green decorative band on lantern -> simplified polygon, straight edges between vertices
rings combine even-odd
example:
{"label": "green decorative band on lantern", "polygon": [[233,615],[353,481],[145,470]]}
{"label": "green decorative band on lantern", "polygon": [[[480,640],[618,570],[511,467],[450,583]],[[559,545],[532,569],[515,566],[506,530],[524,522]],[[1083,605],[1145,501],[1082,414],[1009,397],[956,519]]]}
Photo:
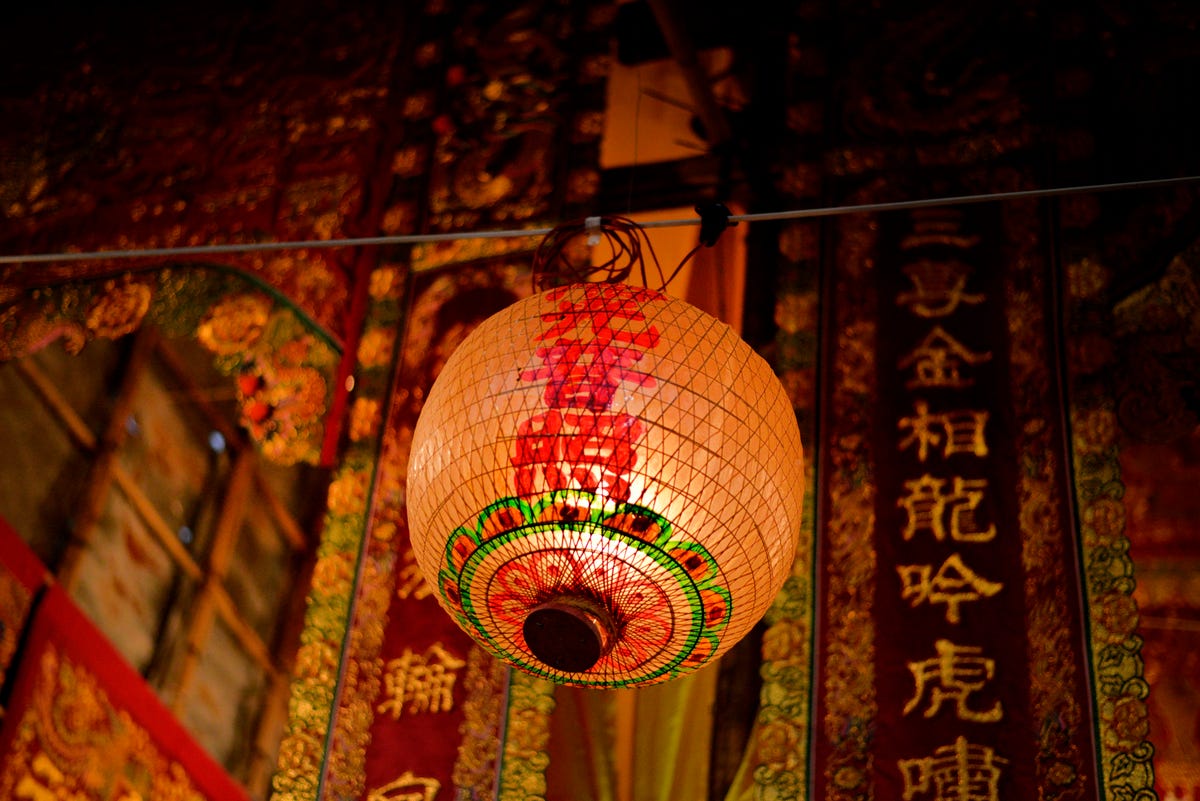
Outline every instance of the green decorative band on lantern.
{"label": "green decorative band on lantern", "polygon": [[[731,618],[732,600],[729,590],[719,584],[722,574],[713,556],[701,545],[677,533],[670,521],[646,507],[630,503],[617,503],[580,491],[555,491],[531,503],[519,498],[506,498],[489,505],[469,524],[455,530],[447,543],[437,585],[445,603],[466,630],[477,632],[497,655],[536,675],[582,686],[617,686],[658,682],[705,663],[718,648],[721,633]],[[552,670],[519,645],[526,640],[514,634],[516,617],[544,608],[571,610],[572,597],[588,607],[612,611],[614,638],[610,663],[601,661],[596,671],[568,672]],[[619,662],[624,678],[606,676]]]}

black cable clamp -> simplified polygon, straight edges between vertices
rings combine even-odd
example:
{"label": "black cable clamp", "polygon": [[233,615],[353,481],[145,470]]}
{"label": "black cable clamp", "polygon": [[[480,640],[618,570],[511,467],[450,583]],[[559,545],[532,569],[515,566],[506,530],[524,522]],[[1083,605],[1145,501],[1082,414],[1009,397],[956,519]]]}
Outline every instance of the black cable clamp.
{"label": "black cable clamp", "polygon": [[[724,204],[718,202],[700,203],[694,207],[701,220],[699,239],[704,246],[710,247],[714,246],[726,228],[730,225],[729,218],[731,214],[729,210]],[[736,221],[731,225],[737,225]]]}

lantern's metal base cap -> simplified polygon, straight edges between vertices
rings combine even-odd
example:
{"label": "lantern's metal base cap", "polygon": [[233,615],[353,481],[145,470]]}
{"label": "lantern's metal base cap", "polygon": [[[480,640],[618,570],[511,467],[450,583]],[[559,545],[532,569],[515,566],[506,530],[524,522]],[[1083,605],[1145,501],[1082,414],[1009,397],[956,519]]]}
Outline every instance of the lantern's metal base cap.
{"label": "lantern's metal base cap", "polygon": [[558,598],[540,605],[530,612],[523,625],[523,632],[526,643],[533,655],[551,668],[570,673],[580,673],[591,669],[610,648],[614,637],[614,627],[612,617],[606,609],[587,599],[569,596]]}

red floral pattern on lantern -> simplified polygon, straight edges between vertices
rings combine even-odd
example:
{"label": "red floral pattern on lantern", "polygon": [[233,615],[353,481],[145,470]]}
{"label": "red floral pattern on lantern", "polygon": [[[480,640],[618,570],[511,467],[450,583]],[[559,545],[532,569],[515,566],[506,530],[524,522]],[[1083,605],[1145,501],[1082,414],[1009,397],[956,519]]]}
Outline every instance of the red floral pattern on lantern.
{"label": "red floral pattern on lantern", "polygon": [[[637,683],[647,684],[668,679],[685,669],[694,669],[713,657],[729,622],[731,596],[715,560],[704,547],[677,533],[672,522],[637,504],[619,504],[586,492],[555,492],[531,502],[508,497],[481,510],[473,524],[459,527],[447,542],[438,582],[442,604],[466,630],[479,632],[496,654],[538,674],[581,686],[614,686],[636,676]],[[524,637],[524,623],[542,603],[574,597],[603,606],[613,624],[611,649],[581,676],[553,671],[533,656]],[[615,683],[612,676],[628,677]]]}
{"label": "red floral pattern on lantern", "polygon": [[507,562],[497,570],[489,596],[489,604],[495,617],[516,633],[518,647],[529,649],[520,633],[524,621],[538,604],[559,595],[593,593],[598,588],[609,588],[608,603],[620,629],[612,649],[591,670],[600,673],[613,670],[626,670],[649,662],[669,644],[674,626],[670,604],[663,590],[645,574],[622,559],[593,551],[572,551],[556,549],[536,552]]}
{"label": "red floral pattern on lantern", "polygon": [[548,598],[561,593],[562,589],[568,587],[577,587],[582,584],[582,572],[576,556],[565,550],[535,552],[524,557],[507,562],[496,571],[489,599],[493,610],[497,618],[517,628],[521,627],[530,610]]}

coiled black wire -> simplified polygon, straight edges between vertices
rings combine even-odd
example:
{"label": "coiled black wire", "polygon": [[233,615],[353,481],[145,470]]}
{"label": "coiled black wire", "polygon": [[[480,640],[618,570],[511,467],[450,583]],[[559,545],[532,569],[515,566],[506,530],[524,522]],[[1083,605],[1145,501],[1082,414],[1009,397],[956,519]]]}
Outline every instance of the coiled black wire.
{"label": "coiled black wire", "polygon": [[[644,287],[664,290],[701,245],[694,247],[669,276],[665,276],[644,227],[629,218],[612,215],[569,220],[552,229],[539,244],[532,261],[532,278],[534,290],[539,292],[566,284],[588,282],[627,282],[636,269]],[[652,276],[647,273],[647,254],[652,268]],[[659,282],[656,288],[650,284],[651,277]],[[595,253],[604,254],[597,260]]]}

